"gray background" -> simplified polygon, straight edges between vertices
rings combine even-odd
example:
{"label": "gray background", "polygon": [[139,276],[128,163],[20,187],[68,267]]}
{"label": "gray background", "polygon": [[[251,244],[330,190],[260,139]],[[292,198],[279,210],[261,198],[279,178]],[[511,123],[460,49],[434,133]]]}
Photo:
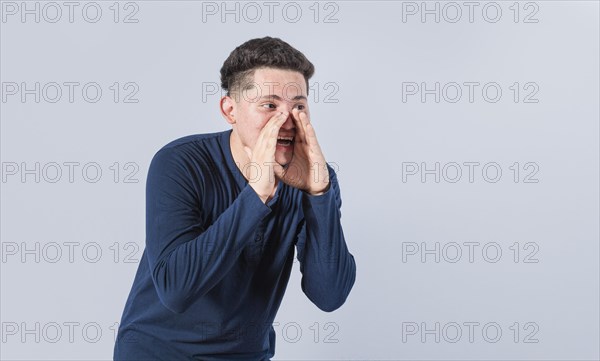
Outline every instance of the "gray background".
{"label": "gray background", "polygon": [[[357,262],[357,281],[344,307],[332,313],[321,312],[301,293],[299,268],[296,262],[277,320],[276,359],[599,359],[599,158],[599,7],[597,1],[475,2],[472,22],[463,1],[456,3],[463,11],[455,23],[456,7],[443,2],[426,2],[429,9],[440,6],[439,23],[430,15],[421,20],[422,2],[276,2],[272,22],[262,1],[260,18],[254,6],[239,2],[239,22],[230,14],[222,22],[222,3],[148,1],[122,2],[116,24],[113,2],[98,2],[103,14],[93,23],[95,5],[77,1],[72,22],[62,1],[62,17],[52,24],[56,9],[40,1],[40,23],[29,14],[24,21],[9,8],[3,10],[1,28],[1,77],[4,97],[1,112],[1,234],[2,248],[1,281],[2,359],[45,359],[84,360],[111,359],[115,332],[144,246],[145,179],[150,159],[163,144],[184,135],[229,129],[217,110],[220,93],[209,94],[219,82],[219,68],[231,51],[246,40],[267,35],[280,37],[302,51],[316,66],[310,105],[312,117],[326,159],[337,166],[343,199],[342,220],[347,243]],[[408,81],[433,89],[440,82],[440,102],[432,95],[408,95]],[[96,103],[86,101],[80,92],[84,84],[96,82],[104,92]],[[39,103],[29,94],[22,100],[9,83],[33,87],[40,82]],[[503,92],[496,103],[483,98],[482,87],[494,82]],[[124,103],[129,82],[137,84],[136,103]],[[52,82],[60,83],[64,94],[55,104],[46,100],[54,98]],[[70,103],[65,82],[80,82]],[[453,83],[461,84],[462,98],[455,103],[445,100],[455,97]],[[466,82],[478,82],[472,103],[468,98]],[[471,182],[464,162],[478,162]],[[78,162],[71,183],[65,162]],[[439,183],[422,168],[434,169],[439,162]],[[122,87],[116,103],[110,86],[116,82]],[[95,163],[103,172],[93,183]],[[467,242],[474,242],[471,261]],[[518,102],[512,84],[519,83]],[[463,175],[455,182],[457,164]],[[115,183],[114,162],[120,170]],[[497,166],[503,173],[494,180]],[[468,325],[475,325],[471,340]],[[87,163],[87,180],[81,173]],[[57,176],[56,163],[64,172]],[[88,20],[81,14],[86,5]]]}

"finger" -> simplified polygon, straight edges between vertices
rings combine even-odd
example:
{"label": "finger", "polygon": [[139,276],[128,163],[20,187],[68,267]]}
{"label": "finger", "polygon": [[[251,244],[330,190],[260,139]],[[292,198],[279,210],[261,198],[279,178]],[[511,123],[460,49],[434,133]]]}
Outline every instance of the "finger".
{"label": "finger", "polygon": [[309,114],[307,110],[305,110],[301,112],[306,116],[306,118],[308,123],[311,123]]}
{"label": "finger", "polygon": [[320,152],[320,146],[319,146],[314,127],[312,127],[312,124],[308,124],[307,127],[307,139],[310,146],[311,147]]}
{"label": "finger", "polygon": [[306,141],[305,128],[303,123],[301,122],[300,117],[300,111],[296,108],[295,107],[292,111],[293,115],[293,118],[296,125],[297,131],[299,137],[300,143],[305,143]]}
{"label": "finger", "polygon": [[289,112],[282,112],[277,115],[277,116],[273,118],[267,126],[269,127],[271,137],[277,139],[278,134],[281,127],[285,122],[289,116]]}
{"label": "finger", "polygon": [[274,143],[269,145],[275,145],[279,130],[287,118],[287,113],[279,112],[270,118],[265,125],[261,131],[257,140],[257,144],[259,142],[269,141],[266,143]]}
{"label": "finger", "polygon": [[274,155],[278,136],[280,128],[284,124],[290,114],[286,112],[282,112],[270,120],[269,124],[264,128],[268,128],[266,137],[267,143],[267,148],[270,154]]}
{"label": "finger", "polygon": [[281,112],[279,116],[273,123],[273,127],[275,127],[277,131],[278,131],[285,122],[290,115],[289,112]]}
{"label": "finger", "polygon": [[270,119],[265,126],[265,130],[268,132],[272,132],[272,131],[276,130],[278,131],[289,115],[289,113],[285,112],[279,112]]}
{"label": "finger", "polygon": [[305,114],[307,113],[302,111],[298,113],[298,120],[302,128],[303,135],[304,139],[304,141],[310,145],[312,140],[311,137],[310,130],[309,128],[310,122],[308,119],[308,115]]}
{"label": "finger", "polygon": [[323,158],[323,154],[318,141],[315,130],[307,115],[304,113],[301,117],[303,123],[305,124],[306,136],[310,150],[317,155]]}

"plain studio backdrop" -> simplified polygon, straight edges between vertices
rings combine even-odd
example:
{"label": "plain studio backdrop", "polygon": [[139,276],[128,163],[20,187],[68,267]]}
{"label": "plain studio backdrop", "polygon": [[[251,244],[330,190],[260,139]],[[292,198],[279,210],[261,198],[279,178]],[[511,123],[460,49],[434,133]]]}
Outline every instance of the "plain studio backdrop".
{"label": "plain studio backdrop", "polygon": [[298,262],[294,266],[287,291],[276,319],[276,359],[497,359],[599,359],[599,6],[597,1],[399,2],[390,1],[294,2],[198,2],[192,1],[2,2],[1,27],[1,242],[1,358],[9,360],[111,360],[116,330],[145,244],[145,182],[150,159],[167,142],[186,135],[230,129],[218,111],[220,66],[232,50],[247,40],[268,35],[281,38],[304,53],[316,66],[309,97],[312,120],[327,161],[336,167],[342,193],[342,222],[347,243],[357,263],[357,280],[345,305],[333,313],[320,312],[301,291]]}

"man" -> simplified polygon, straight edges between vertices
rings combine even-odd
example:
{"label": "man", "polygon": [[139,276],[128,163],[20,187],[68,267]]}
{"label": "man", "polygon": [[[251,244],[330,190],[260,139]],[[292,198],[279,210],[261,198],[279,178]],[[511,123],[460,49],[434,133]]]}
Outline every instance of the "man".
{"label": "man", "polygon": [[272,324],[287,286],[296,248],[302,276],[301,287],[306,296],[320,309],[331,312],[344,303],[355,281],[355,260],[346,245],[340,221],[341,194],[334,171],[326,162],[310,120],[307,100],[309,80],[315,69],[303,54],[278,38],[265,37],[248,41],[235,49],[224,63],[221,72],[222,87],[228,93],[220,99],[221,114],[233,129],[222,132],[187,136],[167,144],[154,156],[148,172],[146,202],[146,246],[121,321],[114,352],[114,360],[267,360],[275,354],[275,333]]}

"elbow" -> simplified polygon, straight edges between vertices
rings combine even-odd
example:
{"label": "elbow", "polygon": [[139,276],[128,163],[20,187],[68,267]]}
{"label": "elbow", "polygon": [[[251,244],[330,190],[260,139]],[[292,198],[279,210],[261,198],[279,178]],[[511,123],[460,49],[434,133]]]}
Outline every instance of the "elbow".
{"label": "elbow", "polygon": [[162,292],[158,292],[159,299],[164,306],[173,313],[180,314],[184,313],[188,309],[188,305],[184,298],[178,295],[171,293]]}
{"label": "elbow", "polygon": [[313,290],[305,289],[305,293],[314,304],[321,310],[325,312],[332,312],[340,308],[346,301],[355,282],[355,270],[351,271],[348,276],[340,285],[339,281],[333,284],[323,287],[318,290]]}
{"label": "elbow", "polygon": [[328,299],[318,302],[314,302],[320,310],[324,311],[325,312],[332,312],[338,309],[345,303],[346,297],[342,298],[336,299]]}
{"label": "elbow", "polygon": [[348,296],[350,292],[350,288],[338,291],[333,293],[330,291],[333,289],[329,289],[329,292],[323,293],[320,294],[320,297],[312,297],[311,300],[319,309],[325,312],[332,312],[338,309],[345,303]]}
{"label": "elbow", "polygon": [[166,265],[158,265],[155,268],[152,276],[154,285],[159,299],[164,306],[169,310],[174,313],[180,314],[185,312],[189,306],[188,298],[186,294],[175,284],[174,280],[170,278],[166,269]]}

